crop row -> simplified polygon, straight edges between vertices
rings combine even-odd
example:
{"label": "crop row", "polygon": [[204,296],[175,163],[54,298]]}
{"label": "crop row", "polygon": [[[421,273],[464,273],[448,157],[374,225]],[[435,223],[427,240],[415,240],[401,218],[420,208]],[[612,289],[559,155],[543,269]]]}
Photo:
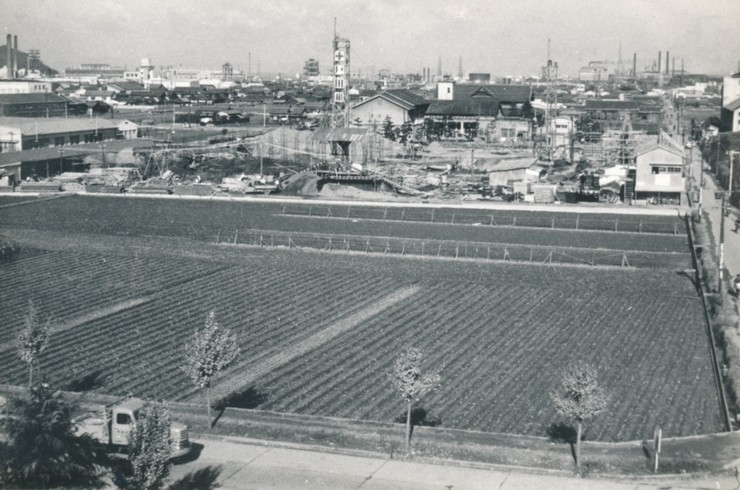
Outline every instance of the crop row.
{"label": "crop row", "polygon": [[[210,308],[218,312],[218,321],[238,332],[242,341],[245,359],[260,358],[308,335],[325,325],[332,317],[325,312],[335,307],[348,311],[383,294],[388,289],[388,280],[380,276],[366,278],[352,277],[337,278],[328,273],[310,274],[259,267],[238,267],[193,280],[185,285],[168,290],[151,301],[53,336],[49,347],[41,356],[41,364],[50,381],[62,385],[67,385],[92,374],[101,379],[102,389],[107,392],[121,394],[131,392],[147,396],[173,398],[193,389],[180,370],[183,342],[195,326],[201,324]],[[7,382],[22,383],[26,372],[13,351],[0,353],[0,363]]]}
{"label": "crop row", "polygon": [[[144,258],[108,255],[98,256],[89,254],[53,252],[2,265],[3,282],[0,288],[3,296],[4,316],[9,324],[18,326],[27,312],[27,300],[32,300],[43,315],[51,315],[60,323],[81,314],[134,297],[144,296],[192,279],[208,272],[199,263],[176,261],[166,263]],[[7,341],[10,333],[7,329],[0,332],[0,341]]]}
{"label": "crop row", "polygon": [[[515,226],[469,226],[443,225],[422,220],[414,221],[312,218],[304,216],[282,215],[282,206],[278,203],[223,202],[108,198],[89,196],[77,196],[51,202],[42,202],[16,207],[0,216],[0,227],[103,235],[183,237],[203,241],[215,241],[217,236],[229,236],[255,229],[289,232],[313,232],[319,229],[326,234],[466,241],[564,247],[597,248],[685,253],[689,245],[682,227],[678,234],[618,233],[611,231],[578,231],[548,227],[534,228]],[[634,223],[637,219],[658,227],[665,221],[672,229],[679,218],[618,216],[625,223]],[[527,219],[553,219],[550,213],[524,212],[517,222]],[[565,212],[555,219],[567,220],[574,217]],[[473,220],[473,224],[487,221]],[[375,211],[383,208],[366,208]],[[608,222],[612,217],[603,217]]]}
{"label": "crop row", "polygon": [[685,234],[685,223],[682,217],[674,216],[639,215],[556,212],[501,210],[461,209],[438,207],[389,207],[375,206],[304,204],[291,204],[282,206],[281,214],[291,216],[306,216],[351,219],[365,219],[395,221],[496,226],[513,226],[578,230],[592,230],[639,233]]}
{"label": "crop row", "polygon": [[634,297],[627,299],[591,293],[575,295],[566,290],[449,285],[427,288],[426,293],[386,311],[363,326],[282,367],[259,382],[258,388],[267,398],[261,408],[298,413],[391,420],[401,413],[401,403],[387,379],[394,359],[402,345],[416,345],[427,353],[426,369],[439,371],[443,379],[438,388],[421,400],[421,405],[449,427],[543,435],[547,426],[559,420],[546,393],[558,382],[559,368],[580,357],[599,366],[602,383],[612,394],[608,414],[599,418],[589,429],[589,438],[603,440],[626,440],[644,438],[658,422],[666,435],[687,435],[721,430],[719,405],[713,382],[707,340],[702,329],[700,302],[674,298]]}

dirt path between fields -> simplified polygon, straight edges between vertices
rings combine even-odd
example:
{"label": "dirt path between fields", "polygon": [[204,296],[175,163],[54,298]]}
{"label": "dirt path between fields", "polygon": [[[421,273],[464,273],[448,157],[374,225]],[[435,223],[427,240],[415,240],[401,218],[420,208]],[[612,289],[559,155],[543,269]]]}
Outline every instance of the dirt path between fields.
{"label": "dirt path between fields", "polygon": [[[249,387],[268,373],[317,348],[338,336],[352,329],[388,308],[416,294],[422,288],[415,286],[410,286],[396,290],[370,305],[355,312],[337,321],[320,331],[299,342],[288,346],[281,351],[252,366],[242,366],[237,371],[245,374],[232,373],[224,378],[211,387],[211,396],[214,400]],[[185,397],[185,401],[200,401],[204,395],[198,391]]]}
{"label": "dirt path between fields", "polygon": [[[50,331],[51,335],[75,328],[86,323],[106,317],[127,309],[132,308],[153,300],[155,296],[147,296],[127,300],[86,313],[57,323]],[[0,347],[0,353],[16,348],[16,343],[10,343]]]}

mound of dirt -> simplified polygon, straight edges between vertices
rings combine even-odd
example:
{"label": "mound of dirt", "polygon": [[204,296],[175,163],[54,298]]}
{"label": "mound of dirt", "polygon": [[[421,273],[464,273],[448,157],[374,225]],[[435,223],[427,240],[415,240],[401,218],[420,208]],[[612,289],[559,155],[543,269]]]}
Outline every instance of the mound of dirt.
{"label": "mound of dirt", "polygon": [[321,197],[332,198],[366,200],[387,200],[390,195],[388,192],[366,190],[350,185],[335,183],[327,183],[322,188],[320,193]]}
{"label": "mound of dirt", "polygon": [[289,195],[315,195],[319,194],[317,183],[317,176],[314,174],[299,174],[291,177],[283,188],[281,193]]}

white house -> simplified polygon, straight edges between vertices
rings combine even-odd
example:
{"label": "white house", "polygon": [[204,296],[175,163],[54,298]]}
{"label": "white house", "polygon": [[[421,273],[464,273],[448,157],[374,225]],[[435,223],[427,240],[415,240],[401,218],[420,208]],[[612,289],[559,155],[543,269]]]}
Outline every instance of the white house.
{"label": "white house", "polygon": [[138,125],[128,120],[124,120],[119,123],[117,127],[119,136],[127,140],[132,139],[136,139],[138,135]]}
{"label": "white house", "polygon": [[685,190],[684,171],[684,150],[680,144],[662,132],[656,140],[648,141],[638,146],[635,151],[635,187],[636,199],[653,199],[660,203],[680,204],[682,194]]}

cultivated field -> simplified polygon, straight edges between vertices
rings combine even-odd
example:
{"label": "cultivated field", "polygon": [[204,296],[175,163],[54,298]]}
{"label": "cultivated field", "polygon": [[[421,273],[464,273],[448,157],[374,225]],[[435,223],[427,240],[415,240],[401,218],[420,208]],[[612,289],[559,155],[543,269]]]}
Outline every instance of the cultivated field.
{"label": "cultivated field", "polygon": [[[544,436],[548,426],[559,421],[546,392],[558,382],[560,368],[576,358],[596,364],[612,397],[608,411],[589,427],[588,438],[615,441],[648,438],[658,422],[667,437],[721,431],[720,412],[701,307],[691,276],[678,268],[603,268],[316,252],[217,245],[210,237],[227,228],[308,232],[319,228],[328,235],[361,230],[366,235],[392,233],[405,238],[498,241],[504,236],[512,240],[600,247],[619,242],[635,249],[685,255],[686,239],[683,235],[411,223],[283,216],[279,205],[78,197],[15,206],[0,213],[0,227],[8,235],[50,250],[0,265],[0,305],[5,317],[0,337],[0,382],[23,384],[28,375],[10,343],[29,299],[61,320],[41,361],[43,374],[55,385],[115,394],[134,393],[143,397],[189,400],[201,399],[180,370],[184,339],[214,309],[220,322],[238,332],[243,352],[238,362],[213,388],[219,397],[242,391],[244,404],[270,410],[388,421],[400,415],[401,405],[387,377],[395,356],[404,345],[417,345],[427,353],[426,369],[440,371],[441,385],[422,399],[421,406],[448,427]],[[671,227],[652,217],[657,226]]]}

